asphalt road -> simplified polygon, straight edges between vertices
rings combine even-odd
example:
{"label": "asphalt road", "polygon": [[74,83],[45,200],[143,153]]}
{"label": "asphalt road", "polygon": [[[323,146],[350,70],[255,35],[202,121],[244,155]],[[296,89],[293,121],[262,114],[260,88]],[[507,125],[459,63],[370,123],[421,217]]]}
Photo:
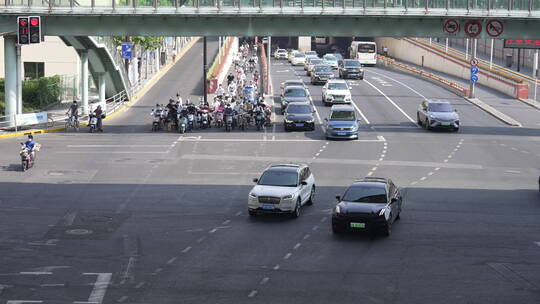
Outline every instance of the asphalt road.
{"label": "asphalt road", "polygon": [[[55,133],[35,137],[43,146],[36,166],[26,173],[19,172],[18,143],[23,138],[0,141],[0,258],[0,303],[429,303],[540,303],[540,197],[537,184],[540,159],[540,127],[510,128],[464,100],[430,83],[380,68],[367,68],[365,81],[351,80],[354,102],[366,118],[358,141],[325,141],[320,125],[314,132],[284,132],[280,115],[276,115],[277,122],[267,130],[224,133],[222,129],[198,130],[190,134],[152,133],[150,111],[156,100],[163,102],[180,90],[184,95],[196,95],[201,86],[195,77],[200,71],[201,43],[196,44],[141,100],[123,114],[105,122],[105,134]],[[368,175],[391,177],[404,191],[404,208],[401,221],[395,224],[389,239],[359,234],[336,236],[331,233],[329,212],[335,204],[334,196],[341,193],[354,179]],[[314,205],[305,207],[298,219],[266,216],[252,220],[247,216],[246,201],[252,182],[268,164],[294,161],[309,163],[316,178],[317,194]],[[414,124],[416,107],[423,96],[453,101],[463,119],[461,132],[427,132]],[[307,80],[302,67],[292,67],[284,61],[273,62],[272,77],[276,95],[281,81],[298,77]],[[321,120],[330,112],[320,101],[321,86],[308,85]]]}

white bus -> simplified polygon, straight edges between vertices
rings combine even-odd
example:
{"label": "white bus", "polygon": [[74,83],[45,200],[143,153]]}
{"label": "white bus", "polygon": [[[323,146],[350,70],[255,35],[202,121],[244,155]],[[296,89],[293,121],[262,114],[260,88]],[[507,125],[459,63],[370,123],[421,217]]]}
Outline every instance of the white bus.
{"label": "white bus", "polygon": [[377,47],[375,42],[367,41],[352,41],[350,48],[350,58],[359,60],[360,63],[364,65],[375,65],[377,61],[376,51]]}

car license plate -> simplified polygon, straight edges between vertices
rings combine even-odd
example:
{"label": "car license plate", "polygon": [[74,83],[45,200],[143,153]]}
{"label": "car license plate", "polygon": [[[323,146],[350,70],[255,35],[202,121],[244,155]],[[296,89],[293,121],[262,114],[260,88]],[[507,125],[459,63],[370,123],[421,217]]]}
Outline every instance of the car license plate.
{"label": "car license plate", "polygon": [[324,77],[321,77],[320,79],[321,81],[325,81],[328,79]]}
{"label": "car license plate", "polygon": [[274,206],[270,205],[264,205],[263,204],[262,209],[267,210],[274,210],[275,208]]}
{"label": "car license plate", "polygon": [[346,132],[337,132],[337,135],[341,136],[345,136],[346,134]]}
{"label": "car license plate", "polygon": [[302,123],[298,123],[294,125],[296,125],[296,127],[302,127],[305,125]]}
{"label": "car license plate", "polygon": [[350,227],[353,228],[357,228],[364,229],[365,227],[365,223],[350,223]]}
{"label": "car license plate", "polygon": [[451,124],[447,122],[444,122],[440,124],[443,126],[448,126]]}

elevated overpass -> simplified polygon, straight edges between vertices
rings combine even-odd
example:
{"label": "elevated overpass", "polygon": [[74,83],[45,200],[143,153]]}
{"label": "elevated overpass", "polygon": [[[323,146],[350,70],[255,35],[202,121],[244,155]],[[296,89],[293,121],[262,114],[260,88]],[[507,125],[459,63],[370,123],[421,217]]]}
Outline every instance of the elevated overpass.
{"label": "elevated overpass", "polygon": [[[16,25],[15,18],[19,15],[41,15],[45,22],[44,35],[69,36],[149,35],[192,36],[234,35],[243,36],[263,35],[280,36],[369,36],[401,37],[405,36],[422,37],[466,37],[465,26],[468,21],[478,22],[482,29],[474,38],[491,38],[485,30],[490,20],[497,19],[503,27],[497,38],[537,38],[540,26],[540,2],[536,0],[361,0],[179,0],[53,0],[48,2],[32,0],[12,0],[0,4],[0,32],[14,32]],[[444,25],[450,19],[456,20],[458,31],[451,33],[444,30]]]}

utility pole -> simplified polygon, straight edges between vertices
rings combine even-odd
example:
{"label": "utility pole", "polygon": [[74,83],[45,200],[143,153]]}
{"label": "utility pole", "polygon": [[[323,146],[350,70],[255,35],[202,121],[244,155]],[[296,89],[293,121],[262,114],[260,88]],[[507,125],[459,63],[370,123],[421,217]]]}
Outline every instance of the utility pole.
{"label": "utility pole", "polygon": [[270,83],[271,65],[271,36],[268,36],[267,53],[267,73],[266,78],[267,86],[266,90],[268,95],[270,92],[270,88],[271,84]]}
{"label": "utility pole", "polygon": [[207,38],[205,35],[203,38],[203,94],[204,102],[206,105],[207,101],[207,54]]}
{"label": "utility pole", "polygon": [[[477,50],[477,38],[473,39],[471,47],[472,49],[472,57],[471,61],[476,60]],[[475,96],[475,82],[471,80],[470,85],[470,98],[474,98]],[[472,68],[472,63],[471,66]]]}

